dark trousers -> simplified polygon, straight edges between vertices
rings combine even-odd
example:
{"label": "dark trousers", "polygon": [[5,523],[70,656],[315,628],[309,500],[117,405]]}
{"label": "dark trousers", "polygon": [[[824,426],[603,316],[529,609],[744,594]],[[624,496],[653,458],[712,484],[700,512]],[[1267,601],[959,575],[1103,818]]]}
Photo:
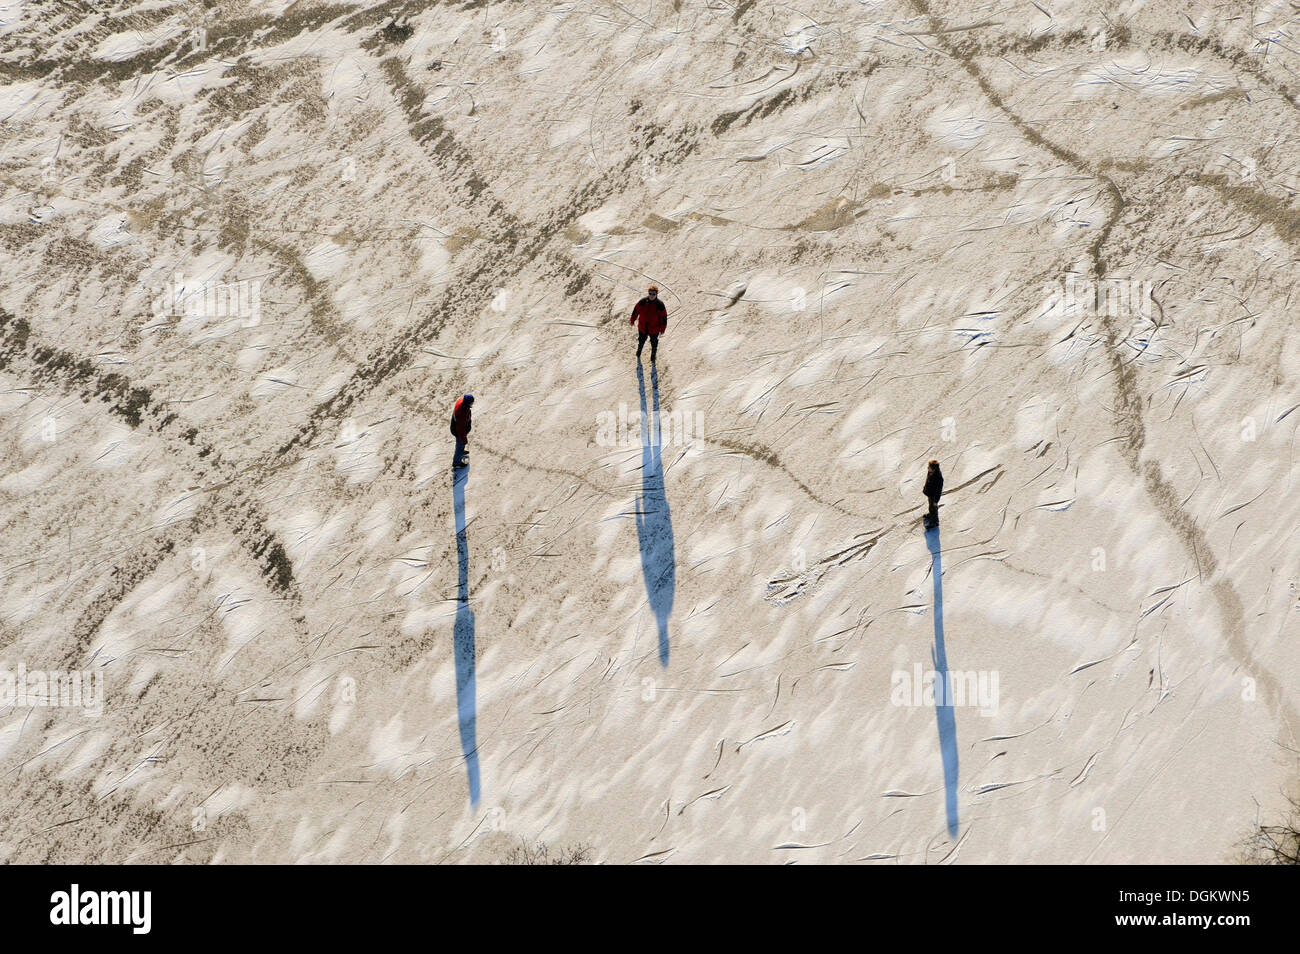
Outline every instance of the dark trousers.
{"label": "dark trousers", "polygon": [[466,459],[467,441],[459,437],[456,437],[456,443],[453,461],[454,466],[461,466]]}
{"label": "dark trousers", "polygon": [[938,511],[937,507],[939,498],[929,498],[929,508],[927,517],[933,521],[937,522],[938,516]]}
{"label": "dark trousers", "polygon": [[651,340],[651,358],[652,362],[656,360],[657,352],[657,348],[658,334],[648,334],[643,332],[639,332],[638,337],[638,344],[637,355],[639,358],[642,353],[647,337]]}

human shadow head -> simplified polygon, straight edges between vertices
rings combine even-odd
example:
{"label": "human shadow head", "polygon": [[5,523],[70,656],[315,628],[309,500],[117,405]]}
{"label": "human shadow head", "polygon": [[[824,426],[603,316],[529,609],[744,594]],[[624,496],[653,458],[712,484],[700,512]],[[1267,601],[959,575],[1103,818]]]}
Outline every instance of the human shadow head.
{"label": "human shadow head", "polygon": [[454,661],[457,690],[457,719],[471,804],[477,804],[480,798],[481,788],[477,733],[475,615],[467,602],[459,602],[457,608],[453,636]]}

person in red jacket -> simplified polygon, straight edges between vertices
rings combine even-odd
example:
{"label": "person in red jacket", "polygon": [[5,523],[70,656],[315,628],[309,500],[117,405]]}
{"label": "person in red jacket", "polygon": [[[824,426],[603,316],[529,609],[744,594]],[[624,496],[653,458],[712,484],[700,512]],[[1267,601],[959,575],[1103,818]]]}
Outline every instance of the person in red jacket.
{"label": "person in red jacket", "polygon": [[461,468],[468,465],[467,452],[468,437],[472,424],[471,417],[474,398],[472,394],[466,394],[456,401],[450,423],[450,431],[456,439],[456,445],[453,461],[453,468]]}
{"label": "person in red jacket", "polygon": [[659,300],[657,286],[651,285],[648,290],[647,296],[638,301],[632,312],[630,323],[637,326],[639,334],[637,355],[639,363],[647,336],[651,343],[651,363],[656,361],[658,336],[666,331],[667,323],[667,307]]}

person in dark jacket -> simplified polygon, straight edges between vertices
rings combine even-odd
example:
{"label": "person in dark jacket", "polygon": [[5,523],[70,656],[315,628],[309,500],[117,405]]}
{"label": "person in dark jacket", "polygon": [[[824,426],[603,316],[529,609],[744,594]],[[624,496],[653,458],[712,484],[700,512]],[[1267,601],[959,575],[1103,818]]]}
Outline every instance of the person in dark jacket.
{"label": "person in dark jacket", "polygon": [[647,337],[649,337],[651,344],[651,363],[656,361],[658,336],[666,331],[667,323],[667,315],[666,306],[659,300],[657,286],[651,285],[648,290],[647,296],[638,301],[632,312],[630,323],[637,326],[639,334],[637,355],[639,363]]}
{"label": "person in dark jacket", "polygon": [[467,451],[468,438],[472,423],[471,417],[474,400],[473,394],[466,394],[456,401],[450,423],[450,431],[456,439],[456,446],[452,463],[455,468],[468,466]]}
{"label": "person in dark jacket", "polygon": [[937,506],[942,493],[944,480],[937,460],[929,460],[928,465],[928,472],[923,488],[923,494],[929,499],[929,508],[925,518],[926,527],[936,526],[938,522],[938,513]]}

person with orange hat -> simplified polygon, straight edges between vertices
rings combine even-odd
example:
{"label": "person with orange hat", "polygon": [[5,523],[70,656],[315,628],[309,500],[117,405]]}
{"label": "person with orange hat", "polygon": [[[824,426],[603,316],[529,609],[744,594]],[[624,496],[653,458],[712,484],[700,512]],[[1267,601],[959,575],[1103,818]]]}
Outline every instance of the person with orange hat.
{"label": "person with orange hat", "polygon": [[651,285],[646,296],[636,303],[629,323],[637,326],[639,334],[637,357],[639,363],[647,337],[651,343],[651,362],[656,362],[658,337],[667,330],[667,308],[658,297],[658,287]]}

